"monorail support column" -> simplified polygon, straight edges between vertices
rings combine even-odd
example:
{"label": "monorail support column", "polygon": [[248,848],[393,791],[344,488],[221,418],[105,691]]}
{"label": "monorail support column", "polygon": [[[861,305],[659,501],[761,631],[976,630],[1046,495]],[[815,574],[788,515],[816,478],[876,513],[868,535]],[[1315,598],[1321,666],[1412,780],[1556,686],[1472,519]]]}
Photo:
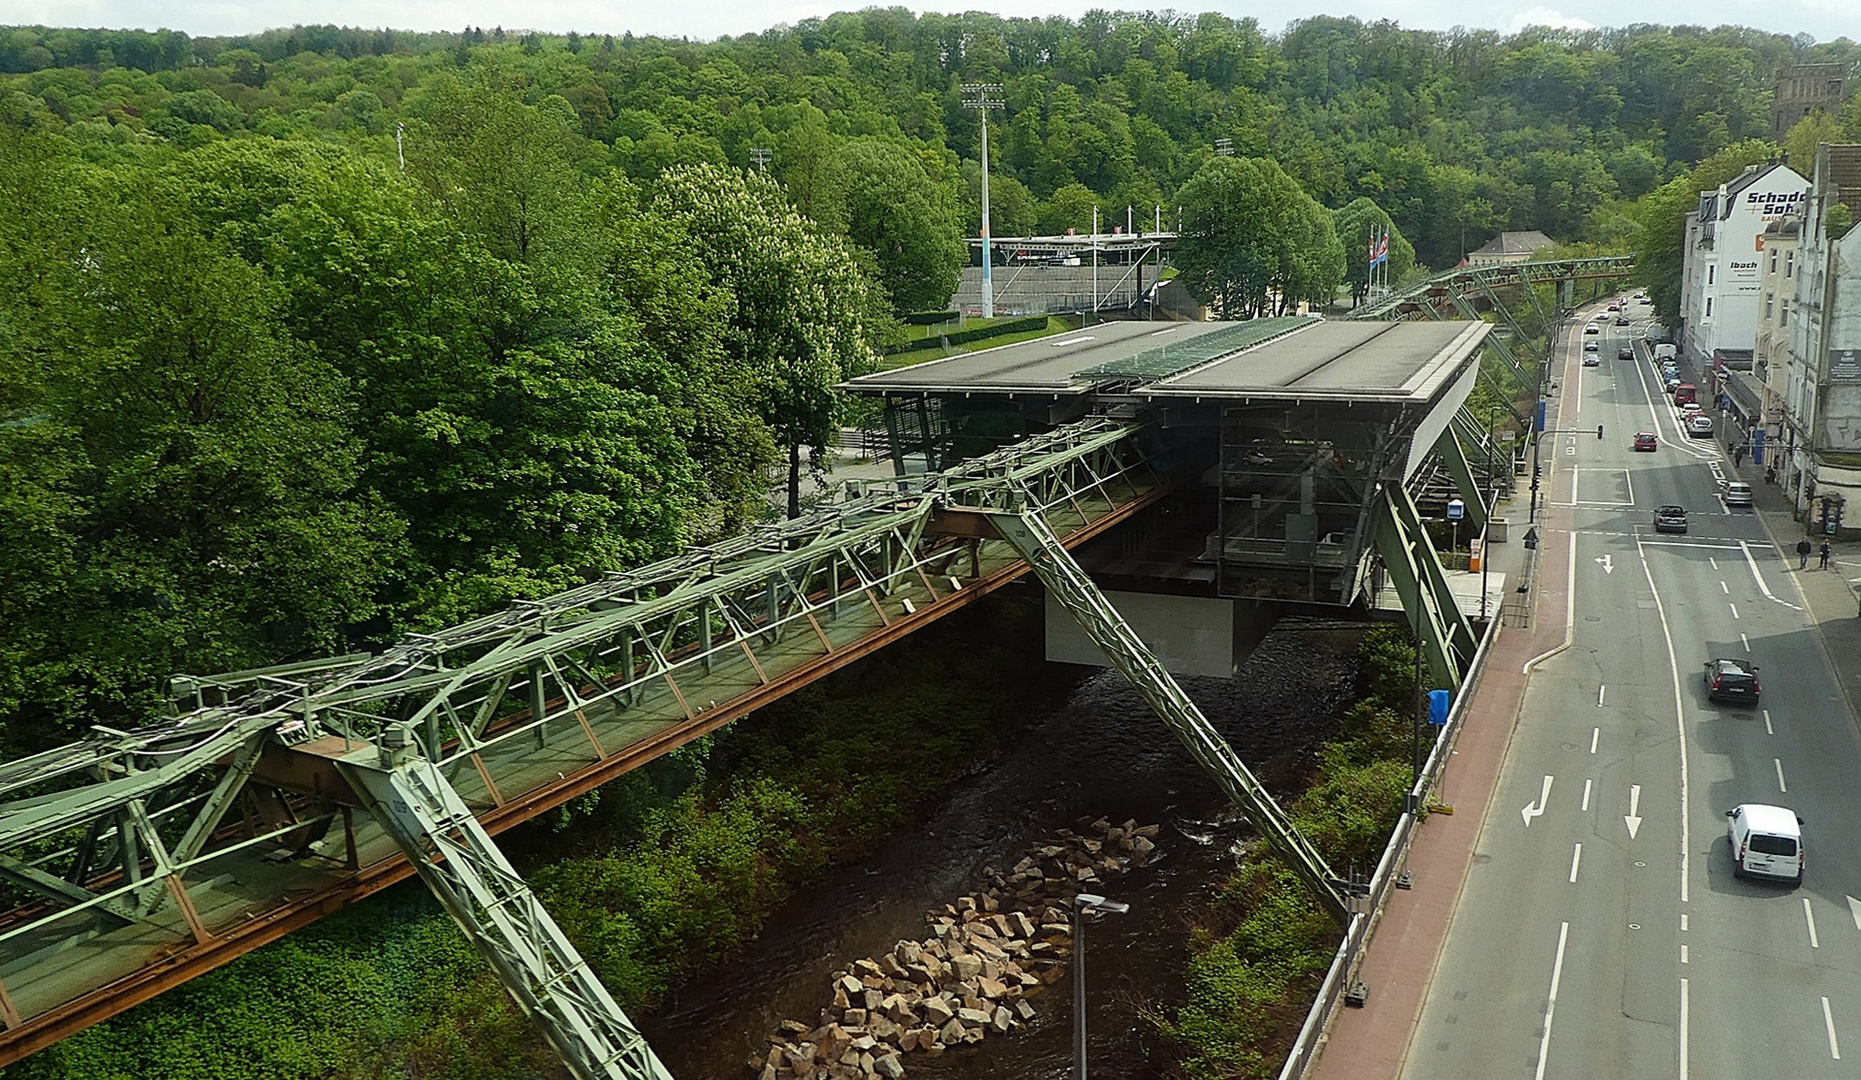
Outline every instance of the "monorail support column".
{"label": "monorail support column", "polygon": [[1486,497],[1473,471],[1451,422],[1436,441],[1435,449],[1452,478],[1464,504],[1470,535],[1477,535],[1484,529],[1486,522]]}
{"label": "monorail support column", "polygon": [[538,1026],[577,1080],[672,1080],[669,1072],[439,770],[420,755],[412,732],[405,723],[388,726],[376,746],[367,746],[336,758],[336,765],[478,951],[489,962],[522,1012]]}
{"label": "monorail support column", "polygon": [[1372,535],[1390,582],[1400,599],[1412,630],[1421,642],[1438,686],[1457,689],[1478,644],[1471,624],[1451,594],[1444,570],[1409,493],[1398,485],[1389,484],[1376,509]]}

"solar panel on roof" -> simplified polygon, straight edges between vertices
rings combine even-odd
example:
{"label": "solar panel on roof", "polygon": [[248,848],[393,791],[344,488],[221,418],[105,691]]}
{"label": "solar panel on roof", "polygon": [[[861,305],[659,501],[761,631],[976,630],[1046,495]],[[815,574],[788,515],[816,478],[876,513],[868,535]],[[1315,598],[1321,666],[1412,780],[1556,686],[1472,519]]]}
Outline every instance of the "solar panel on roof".
{"label": "solar panel on roof", "polygon": [[1076,376],[1127,376],[1145,378],[1164,378],[1225,354],[1255,345],[1319,321],[1307,316],[1282,316],[1247,321],[1181,341],[1169,342],[1138,353],[1077,372]]}

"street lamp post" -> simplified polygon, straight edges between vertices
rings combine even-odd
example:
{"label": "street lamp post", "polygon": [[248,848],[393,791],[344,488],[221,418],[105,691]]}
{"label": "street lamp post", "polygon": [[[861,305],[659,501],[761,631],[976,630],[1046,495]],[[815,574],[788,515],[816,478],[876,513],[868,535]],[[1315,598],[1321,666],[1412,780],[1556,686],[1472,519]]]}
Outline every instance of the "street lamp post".
{"label": "street lamp post", "polygon": [[1087,1072],[1085,986],[1085,927],[1088,915],[1128,913],[1130,905],[1095,894],[1077,894],[1074,899],[1072,914],[1074,979],[1074,1080],[1086,1080]]}
{"label": "street lamp post", "polygon": [[994,301],[992,283],[992,258],[989,183],[989,162],[987,117],[989,109],[1005,107],[1001,84],[964,84],[965,106],[978,110],[981,116],[981,234],[983,259],[981,279],[982,318],[994,318]]}

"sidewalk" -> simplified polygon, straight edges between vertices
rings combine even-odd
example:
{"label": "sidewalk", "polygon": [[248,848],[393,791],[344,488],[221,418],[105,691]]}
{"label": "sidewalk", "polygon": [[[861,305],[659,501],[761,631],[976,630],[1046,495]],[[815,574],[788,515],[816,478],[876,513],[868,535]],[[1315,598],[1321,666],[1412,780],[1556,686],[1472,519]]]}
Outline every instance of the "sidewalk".
{"label": "sidewalk", "polygon": [[[1746,481],[1752,486],[1754,509],[1776,546],[1779,562],[1795,580],[1851,712],[1861,715],[1856,706],[1861,703],[1861,599],[1856,590],[1861,584],[1861,543],[1833,537],[1830,569],[1819,569],[1819,554],[1811,554],[1807,570],[1798,571],[1795,544],[1807,534],[1805,524],[1794,519],[1788,492],[1780,485],[1764,483],[1764,468],[1747,461],[1742,467],[1732,468],[1729,457],[1721,464],[1728,477]],[[1809,536],[1819,551],[1824,536]]]}
{"label": "sidewalk", "polygon": [[[1420,823],[1405,866],[1414,874],[1412,889],[1392,891],[1357,975],[1371,990],[1364,1008],[1340,1008],[1310,1076],[1323,1080],[1362,1080],[1398,1076],[1423,1003],[1431,975],[1475,853],[1475,845],[1524,697],[1527,661],[1565,643],[1571,511],[1551,508],[1536,524],[1542,541],[1531,606],[1536,612],[1529,628],[1505,627],[1491,649],[1469,705],[1468,719],[1435,793],[1436,803],[1452,807],[1452,814],[1430,815]],[[1508,581],[1526,581],[1523,536],[1532,525],[1524,521],[1530,496],[1522,489],[1500,512],[1511,519],[1509,543],[1492,547],[1494,570],[1505,570]]]}

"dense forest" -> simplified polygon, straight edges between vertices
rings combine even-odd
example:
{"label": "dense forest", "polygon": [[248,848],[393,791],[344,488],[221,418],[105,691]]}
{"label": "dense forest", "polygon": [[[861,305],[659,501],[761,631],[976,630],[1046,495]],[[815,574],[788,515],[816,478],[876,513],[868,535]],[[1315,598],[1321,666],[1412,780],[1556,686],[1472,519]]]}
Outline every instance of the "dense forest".
{"label": "dense forest", "polygon": [[[484,30],[428,35],[310,26],[227,39],[122,31],[0,28],[0,253],[0,549],[0,712],[14,748],[148,712],[169,672],[246,667],[427,627],[741,528],[784,474],[796,508],[811,456],[845,416],[831,383],[873,362],[896,313],[945,305],[979,213],[978,111],[964,106],[964,82],[1000,82],[1006,106],[995,116],[992,209],[998,235],[1089,228],[1095,205],[1111,220],[1188,216],[1183,272],[1208,295],[1251,276],[1227,311],[1263,311],[1267,294],[1325,299],[1341,278],[1359,284],[1366,224],[1394,220],[1397,268],[1450,265],[1500,229],[1539,228],[1564,242],[1621,247],[1633,240],[1638,199],[1687,191],[1696,161],[1761,152],[1775,71],[1791,60],[1853,60],[1852,42],[1818,44],[1735,28],[1433,33],[1320,17],[1269,35],[1250,19],[1092,14],[1078,21],[869,10],[711,43]],[[1207,209],[1249,200],[1249,231],[1209,234]]]}
{"label": "dense forest", "polygon": [[[1538,229],[1577,249],[1635,250],[1662,311],[1672,312],[1681,218],[1696,192],[1785,149],[1799,168],[1819,138],[1861,138],[1861,103],[1804,122],[1781,149],[1768,143],[1771,87],[1782,64],[1861,59],[1861,47],[1726,28],[1426,32],[1320,17],[1272,33],[1248,18],[1091,13],[1080,20],[921,15],[895,8],[848,13],[719,42],[505,32],[409,33],[306,26],[235,39],[124,31],[0,27],[0,753],[14,754],[159,711],[166,677],[360,649],[653,559],[804,504],[817,452],[851,416],[834,384],[877,363],[904,315],[946,306],[980,215],[979,112],[965,106],[964,83],[1000,83],[1005,106],[991,115],[991,204],[997,235],[1090,229],[1095,208],[1112,224],[1183,226],[1184,280],[1236,317],[1361,286],[1368,225],[1393,224],[1396,274],[1450,266],[1502,229]],[[328,1052],[253,1072],[265,1052],[197,1043],[153,1075],[375,1075],[414,1044],[439,1062],[421,1075],[533,1075],[548,1069],[471,959],[423,907],[384,929],[352,922],[289,941],[47,1056],[32,1075],[133,1075],[178,1011],[213,1009],[322,962],[373,989],[334,1044],[313,1024],[300,1034]],[[741,919],[741,935],[709,940],[704,926],[646,926],[638,953],[602,961],[608,976],[648,956],[652,977],[616,982],[638,1007],[748,936],[789,887],[819,870],[840,818],[890,823],[943,772],[872,780],[877,795],[782,788],[786,817],[751,807],[763,787],[713,788],[697,751],[691,779],[635,781],[612,846],[647,837],[661,857],[604,869],[681,911],[696,888]],[[773,850],[805,838],[806,855],[769,882],[671,881],[665,855],[756,835]],[[477,996],[431,1005],[437,1026],[388,1030],[381,1018],[433,995],[418,974],[437,955]],[[911,765],[922,738],[902,722],[881,759]],[[569,859],[540,876],[585,890],[588,867]],[[914,709],[944,693],[929,676]]]}

